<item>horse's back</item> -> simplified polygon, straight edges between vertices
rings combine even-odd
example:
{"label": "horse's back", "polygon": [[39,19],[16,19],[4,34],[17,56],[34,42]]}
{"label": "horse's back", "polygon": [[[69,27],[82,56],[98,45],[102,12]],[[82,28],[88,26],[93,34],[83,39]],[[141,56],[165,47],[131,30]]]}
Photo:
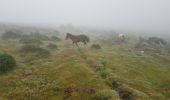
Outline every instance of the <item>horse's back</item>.
{"label": "horse's back", "polygon": [[83,35],[78,35],[80,39],[85,40],[88,42],[89,42],[89,37],[85,35],[81,34]]}

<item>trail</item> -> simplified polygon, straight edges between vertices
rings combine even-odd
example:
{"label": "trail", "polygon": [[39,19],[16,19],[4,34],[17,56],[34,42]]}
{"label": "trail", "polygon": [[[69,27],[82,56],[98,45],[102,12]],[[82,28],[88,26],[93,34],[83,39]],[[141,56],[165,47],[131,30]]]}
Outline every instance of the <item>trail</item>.
{"label": "trail", "polygon": [[[105,85],[106,85],[112,89],[112,90],[116,91],[119,96],[120,99],[123,100],[136,100],[133,98],[135,98],[132,92],[125,90],[124,90],[118,86],[120,86],[120,84],[119,84],[115,81],[113,81],[112,86],[109,86],[105,81]],[[92,66],[88,63],[87,58],[88,58],[86,54],[78,47],[77,49],[79,52],[80,56],[90,68],[91,69],[95,72],[93,73],[95,73],[97,72],[93,69],[92,68],[94,67]],[[104,82],[104,79],[99,75],[97,76],[101,77],[101,78]]]}
{"label": "trail", "polygon": [[[78,47],[77,50],[79,51],[81,58],[85,60],[86,64],[87,62],[87,57],[82,50]],[[88,63],[88,65],[89,65],[89,64]]]}

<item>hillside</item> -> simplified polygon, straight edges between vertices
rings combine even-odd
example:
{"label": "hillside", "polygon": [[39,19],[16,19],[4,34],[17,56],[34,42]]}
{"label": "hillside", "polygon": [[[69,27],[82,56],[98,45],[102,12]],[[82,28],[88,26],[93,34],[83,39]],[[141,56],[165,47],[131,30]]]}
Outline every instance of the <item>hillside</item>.
{"label": "hillside", "polygon": [[[23,48],[28,45],[20,40],[23,37],[19,37],[15,39],[0,39],[0,52],[10,54],[16,59],[17,67],[9,72],[0,74],[0,100],[169,100],[170,98],[170,54],[166,52],[162,51],[162,53],[146,52],[141,55],[140,50],[135,49],[131,46],[135,43],[128,42],[130,43],[124,46],[116,44],[110,46],[110,45],[105,44],[100,40],[94,39],[86,46],[80,43],[80,48],[78,48],[74,45],[72,45],[71,40],[64,40],[62,37],[60,41],[49,39],[50,35],[46,37],[39,35],[33,35],[37,36],[36,41],[30,40],[29,41],[34,43],[29,45],[36,45],[39,48],[32,51]],[[96,42],[101,44],[102,49],[94,49],[89,46]],[[50,49],[49,44],[53,44]],[[54,36],[58,37],[58,34]],[[36,42],[40,40],[42,42]],[[49,51],[49,55],[45,55],[48,53]],[[38,43],[37,45],[34,44]]]}

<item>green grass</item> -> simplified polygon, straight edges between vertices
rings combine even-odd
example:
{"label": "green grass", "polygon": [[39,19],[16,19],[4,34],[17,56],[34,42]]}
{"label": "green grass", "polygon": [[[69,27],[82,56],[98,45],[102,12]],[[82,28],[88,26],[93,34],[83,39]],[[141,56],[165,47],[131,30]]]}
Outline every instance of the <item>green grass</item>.
{"label": "green grass", "polygon": [[[52,43],[57,45],[59,49],[57,50],[50,50],[51,56],[46,58],[41,57],[37,59],[35,55],[20,54],[22,53],[17,51],[21,50],[22,44],[18,40],[10,41],[0,40],[0,44],[1,52],[5,52],[13,55],[16,59],[17,65],[16,69],[8,73],[0,75],[0,99],[5,100],[10,100],[8,99],[17,100],[63,100],[63,98],[67,100],[94,100],[94,98],[98,98],[100,100],[105,100],[106,98],[110,100],[119,100],[118,90],[131,91],[139,100],[168,100],[170,97],[169,93],[170,75],[170,63],[163,61],[162,57],[170,60],[169,54],[164,55],[156,57],[148,53],[146,53],[141,56],[137,55],[137,51],[132,52],[123,50],[124,48],[115,45],[110,47],[104,46],[99,50],[91,49],[90,46],[87,47],[80,45],[80,50],[77,49],[77,47],[67,43],[63,41],[57,42],[45,41],[41,46],[45,48],[47,44]],[[119,86],[112,87],[112,82],[117,82]]]}

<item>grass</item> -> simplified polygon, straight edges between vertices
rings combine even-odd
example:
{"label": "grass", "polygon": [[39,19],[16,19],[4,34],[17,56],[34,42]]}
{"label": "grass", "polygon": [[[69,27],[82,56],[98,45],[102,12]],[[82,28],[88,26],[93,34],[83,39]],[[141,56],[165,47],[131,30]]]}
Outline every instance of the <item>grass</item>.
{"label": "grass", "polygon": [[[51,56],[47,58],[41,57],[37,59],[34,55],[21,56],[21,52],[17,52],[22,48],[22,44],[17,40],[12,41],[1,40],[0,44],[1,52],[6,52],[12,55],[16,58],[17,68],[11,72],[0,75],[0,99],[5,100],[11,99],[14,100],[72,100],[92,100],[96,99],[101,100],[119,100],[120,98],[119,93],[123,91],[129,92],[133,94],[135,99],[144,100],[167,100],[170,98],[169,93],[169,89],[170,63],[163,61],[162,57],[169,60],[169,54],[161,56],[153,57],[156,56],[149,53],[146,53],[141,56],[137,55],[137,51],[132,52],[124,50],[125,49],[117,45],[106,47],[108,46],[104,46],[99,50],[92,49],[89,47],[85,47],[80,44],[80,50],[73,46],[62,41],[56,43],[49,40],[49,42],[57,45],[59,49],[57,50],[50,50]],[[42,47],[46,47],[46,44],[42,44]],[[47,39],[45,42],[48,42]]]}

